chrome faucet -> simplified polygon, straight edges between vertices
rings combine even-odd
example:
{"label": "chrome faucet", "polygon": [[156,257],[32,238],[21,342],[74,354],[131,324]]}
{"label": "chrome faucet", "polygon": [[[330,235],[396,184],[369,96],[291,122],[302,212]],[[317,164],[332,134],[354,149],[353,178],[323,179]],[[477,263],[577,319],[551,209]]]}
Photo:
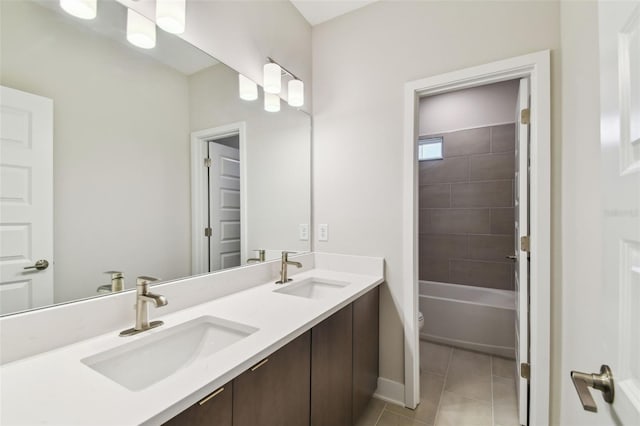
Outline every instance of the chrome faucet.
{"label": "chrome faucet", "polygon": [[292,281],[292,279],[288,278],[287,265],[293,265],[301,269],[302,265],[300,262],[292,261],[288,261],[288,255],[294,252],[282,251],[281,269],[280,274],[281,276],[279,281],[276,281],[276,284],[283,284]]}
{"label": "chrome faucet", "polygon": [[264,262],[266,258],[266,250],[262,249],[258,249],[260,250],[253,250],[256,251],[258,253],[258,257],[256,258],[251,258],[247,259],[247,263],[256,262]]}
{"label": "chrome faucet", "polygon": [[159,280],[156,278],[145,276],[139,276],[136,281],[136,322],[134,327],[121,332],[119,336],[130,336],[163,325],[163,321],[148,321],[148,303],[153,303],[155,307],[161,307],[167,305],[167,299],[163,296],[154,294],[149,291],[149,283]]}

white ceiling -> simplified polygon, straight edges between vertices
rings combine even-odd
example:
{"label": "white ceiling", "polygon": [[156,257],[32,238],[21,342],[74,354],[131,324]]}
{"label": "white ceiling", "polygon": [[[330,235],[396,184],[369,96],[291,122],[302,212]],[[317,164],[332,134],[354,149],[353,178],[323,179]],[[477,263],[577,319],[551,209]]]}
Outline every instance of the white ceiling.
{"label": "white ceiling", "polygon": [[316,25],[372,3],[378,0],[289,0],[300,12],[311,25]]}

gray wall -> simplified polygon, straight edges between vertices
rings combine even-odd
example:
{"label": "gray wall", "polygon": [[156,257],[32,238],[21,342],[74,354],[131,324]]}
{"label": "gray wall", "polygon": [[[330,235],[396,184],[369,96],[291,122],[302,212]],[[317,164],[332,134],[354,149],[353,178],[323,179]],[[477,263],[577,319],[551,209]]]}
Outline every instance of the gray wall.
{"label": "gray wall", "polygon": [[515,124],[506,124],[432,135],[443,137],[443,160],[420,161],[419,170],[419,233],[419,276],[421,280],[426,280],[510,290],[514,289],[512,262],[504,257],[514,253],[514,202],[513,197]]}

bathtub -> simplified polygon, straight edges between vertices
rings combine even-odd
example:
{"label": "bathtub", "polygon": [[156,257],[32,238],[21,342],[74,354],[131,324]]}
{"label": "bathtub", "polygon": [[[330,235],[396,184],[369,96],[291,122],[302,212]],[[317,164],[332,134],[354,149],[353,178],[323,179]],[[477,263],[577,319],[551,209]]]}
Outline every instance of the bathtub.
{"label": "bathtub", "polygon": [[419,281],[419,309],[424,314],[425,324],[420,334],[421,339],[510,358],[515,358],[515,292],[511,291],[428,281]]}

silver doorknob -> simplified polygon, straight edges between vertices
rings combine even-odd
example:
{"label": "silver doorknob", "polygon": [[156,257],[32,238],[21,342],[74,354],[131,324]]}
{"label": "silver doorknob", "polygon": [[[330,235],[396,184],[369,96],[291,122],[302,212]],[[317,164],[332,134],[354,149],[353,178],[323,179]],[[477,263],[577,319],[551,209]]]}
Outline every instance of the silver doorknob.
{"label": "silver doorknob", "polygon": [[604,400],[608,403],[613,403],[615,394],[614,389],[614,381],[612,371],[608,365],[601,365],[600,374],[595,373],[591,374],[575,371],[571,371],[571,377],[583,407],[586,411],[597,412],[597,406],[589,390],[589,387],[602,391]]}
{"label": "silver doorknob", "polygon": [[49,265],[49,264],[48,260],[43,259],[36,261],[35,265],[30,266],[22,268],[26,270],[32,269],[41,270],[43,270],[47,269]]}

